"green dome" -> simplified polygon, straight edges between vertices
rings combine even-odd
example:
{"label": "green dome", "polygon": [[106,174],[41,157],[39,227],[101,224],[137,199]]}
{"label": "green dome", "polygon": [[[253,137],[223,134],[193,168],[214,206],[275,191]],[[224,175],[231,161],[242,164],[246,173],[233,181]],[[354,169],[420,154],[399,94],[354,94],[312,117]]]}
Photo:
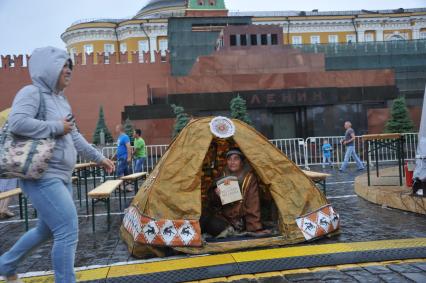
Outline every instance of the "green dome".
{"label": "green dome", "polygon": [[142,18],[155,16],[160,18],[161,16],[168,17],[178,15],[182,15],[186,8],[186,0],[151,0],[136,14],[135,18]]}

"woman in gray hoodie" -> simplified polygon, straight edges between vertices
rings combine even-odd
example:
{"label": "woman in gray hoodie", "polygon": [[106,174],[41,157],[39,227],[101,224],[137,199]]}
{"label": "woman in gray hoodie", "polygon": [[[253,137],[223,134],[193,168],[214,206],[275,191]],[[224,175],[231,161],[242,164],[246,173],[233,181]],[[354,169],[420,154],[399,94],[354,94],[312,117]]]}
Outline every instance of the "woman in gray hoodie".
{"label": "woman in gray hoodie", "polygon": [[[31,201],[38,213],[39,219],[36,227],[30,230],[21,237],[12,248],[0,257],[0,275],[6,276],[6,282],[21,282],[17,279],[16,270],[19,262],[32,250],[53,237],[52,259],[53,269],[55,273],[55,282],[75,282],[74,263],[75,254],[78,238],[78,221],[76,209],[73,201],[71,177],[76,161],[77,153],[96,162],[110,172],[114,170],[114,166],[112,162],[104,157],[82,137],[71,120],[72,114],[71,108],[63,94],[63,90],[71,81],[72,62],[65,51],[53,47],[37,48],[33,53],[29,61],[29,72],[33,83],[21,89],[15,97],[9,117],[9,128],[14,134],[34,138],[42,138],[55,137],[56,145],[48,168],[42,178],[35,180],[22,180],[21,184],[24,192]],[[46,121],[35,119],[39,110],[40,99],[44,99],[46,111]]]}

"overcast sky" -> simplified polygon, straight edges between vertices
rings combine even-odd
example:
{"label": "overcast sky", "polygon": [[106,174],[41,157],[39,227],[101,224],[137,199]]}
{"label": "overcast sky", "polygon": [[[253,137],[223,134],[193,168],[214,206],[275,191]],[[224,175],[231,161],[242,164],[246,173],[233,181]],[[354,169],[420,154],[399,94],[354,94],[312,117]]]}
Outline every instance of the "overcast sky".
{"label": "overcast sky", "polygon": [[[138,10],[146,4],[149,0],[122,0],[118,1],[108,0],[74,0],[70,1],[56,0],[0,0],[0,55],[30,53],[34,48],[49,45],[64,48],[64,44],[60,38],[61,33],[74,22],[78,20],[92,18],[128,18],[134,16]],[[412,8],[426,7],[426,0],[301,0],[297,1],[279,0],[264,0],[260,1],[250,0],[229,0],[224,2],[230,11],[277,11],[302,10],[309,11],[315,9],[322,11],[335,11],[368,9],[372,10],[379,9]]]}

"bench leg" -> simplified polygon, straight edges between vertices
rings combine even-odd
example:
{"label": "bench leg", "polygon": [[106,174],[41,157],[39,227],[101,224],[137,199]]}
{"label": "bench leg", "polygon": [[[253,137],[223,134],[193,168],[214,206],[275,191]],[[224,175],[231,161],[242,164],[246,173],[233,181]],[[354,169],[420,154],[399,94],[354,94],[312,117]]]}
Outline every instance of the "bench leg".
{"label": "bench leg", "polygon": [[135,179],[134,184],[134,194],[135,196],[138,192],[138,179]]}
{"label": "bench leg", "polygon": [[23,205],[22,201],[23,195],[21,194],[23,193],[19,194],[19,205],[20,219],[23,219]]}
{"label": "bench leg", "polygon": [[81,181],[79,177],[78,176],[77,183],[77,191],[79,202],[80,207],[82,206],[82,202],[81,187]]}
{"label": "bench leg", "polygon": [[94,166],[93,168],[93,172],[92,170],[93,178],[93,184],[94,184],[93,188],[97,187],[96,186],[96,178],[97,170]]}
{"label": "bench leg", "polygon": [[25,229],[27,232],[29,227],[28,222],[28,206],[27,199],[24,195],[23,199],[24,201],[24,216],[25,222],[24,220],[25,224]]}
{"label": "bench leg", "polygon": [[107,208],[107,216],[108,228],[108,232],[110,229],[111,222],[110,211],[110,200],[109,196],[106,200]]}
{"label": "bench leg", "polygon": [[124,200],[124,207],[127,207],[126,191],[126,181],[124,181],[123,184],[124,190],[123,188]]}
{"label": "bench leg", "polygon": [[87,179],[87,170],[85,167],[84,171],[84,175],[85,189],[86,205],[86,215],[89,215],[89,211],[88,194],[88,190],[87,186],[88,188]]}
{"label": "bench leg", "polygon": [[327,195],[326,190],[326,180],[323,180],[322,183],[324,193],[325,197]]}
{"label": "bench leg", "polygon": [[92,231],[95,232],[95,200],[96,199],[92,198]]}
{"label": "bench leg", "polygon": [[118,187],[119,197],[119,208],[121,212],[122,210],[121,195],[121,186]]}

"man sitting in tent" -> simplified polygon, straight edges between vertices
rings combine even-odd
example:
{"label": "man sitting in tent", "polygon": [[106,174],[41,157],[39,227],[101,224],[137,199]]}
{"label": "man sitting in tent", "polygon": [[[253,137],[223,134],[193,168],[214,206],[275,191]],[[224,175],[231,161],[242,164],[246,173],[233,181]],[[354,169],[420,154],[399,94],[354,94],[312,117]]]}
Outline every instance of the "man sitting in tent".
{"label": "man sitting in tent", "polygon": [[222,205],[219,190],[216,186],[209,190],[208,195],[211,209],[207,215],[202,215],[200,221],[201,227],[203,231],[215,237],[223,237],[244,232],[254,232],[254,234],[265,234],[270,232],[264,230],[261,222],[261,213],[260,206],[259,191],[257,179],[250,165],[246,162],[243,153],[238,149],[235,148],[228,151],[226,155],[227,165],[224,171],[220,175],[220,179],[229,176],[237,177],[242,197],[242,200]]}

